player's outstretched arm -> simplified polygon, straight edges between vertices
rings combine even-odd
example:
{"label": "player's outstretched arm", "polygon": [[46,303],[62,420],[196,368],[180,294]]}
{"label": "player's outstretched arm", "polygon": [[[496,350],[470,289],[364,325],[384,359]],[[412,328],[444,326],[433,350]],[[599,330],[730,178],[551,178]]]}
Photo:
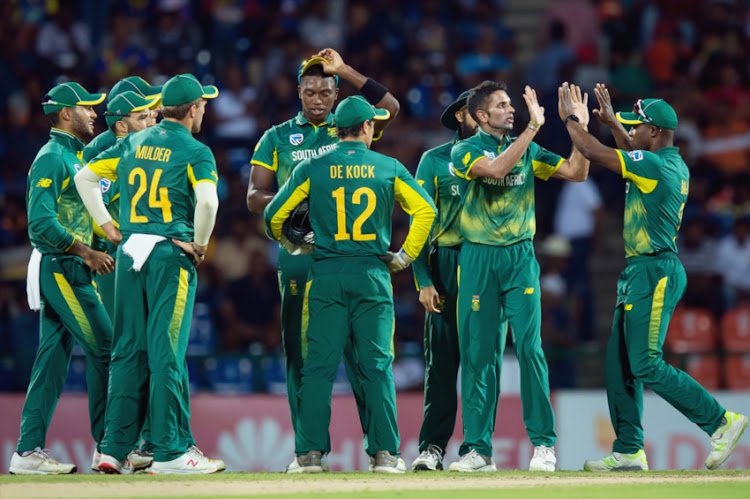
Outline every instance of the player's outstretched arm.
{"label": "player's outstretched arm", "polygon": [[335,50],[331,48],[324,48],[317,55],[325,58],[329,63],[323,65],[324,72],[328,74],[335,74],[352,84],[369,103],[380,109],[389,110],[390,116],[387,120],[379,120],[375,122],[375,138],[379,137],[384,128],[395,118],[400,109],[400,104],[396,98],[386,88],[376,81],[361,74],[357,70],[346,64],[340,54]]}
{"label": "player's outstretched arm", "polygon": [[[584,130],[588,130],[587,126],[590,120],[590,116],[588,108],[588,93],[582,93],[579,86],[565,82],[558,88],[558,113],[563,121],[567,120],[570,114],[563,114],[570,110],[562,107],[562,102],[561,93],[565,92],[568,100],[572,103],[573,114]],[[590,161],[574,146],[570,157],[562,163],[553,176],[565,180],[577,182],[585,181],[589,173]]]}
{"label": "player's outstretched arm", "polygon": [[559,101],[558,106],[559,115],[566,124],[566,128],[571,138],[574,148],[582,154],[587,159],[592,162],[598,163],[613,171],[622,174],[622,167],[620,162],[620,158],[615,149],[605,146],[589,133],[582,124],[572,119],[567,119],[568,116],[576,114],[576,106],[569,87],[567,89],[561,86],[558,92]]}
{"label": "player's outstretched arm", "polygon": [[605,84],[597,83],[594,92],[600,107],[599,109],[594,109],[592,112],[602,123],[608,126],[611,130],[615,139],[618,148],[627,151],[634,150],[634,146],[631,138],[628,132],[621,123],[617,120],[616,115],[613,109],[609,92]]}

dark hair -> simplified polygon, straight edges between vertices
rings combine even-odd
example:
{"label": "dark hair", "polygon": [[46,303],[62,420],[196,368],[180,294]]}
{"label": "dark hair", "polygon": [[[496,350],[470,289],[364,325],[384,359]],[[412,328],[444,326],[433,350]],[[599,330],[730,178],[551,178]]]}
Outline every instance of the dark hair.
{"label": "dark hair", "polygon": [[162,113],[163,117],[168,118],[174,119],[180,121],[184,119],[187,115],[190,109],[193,105],[197,105],[203,98],[199,98],[194,101],[176,106],[164,106],[162,109]]}
{"label": "dark hair", "polygon": [[497,91],[507,91],[507,85],[503,82],[498,82],[486,80],[475,87],[470,94],[467,101],[468,110],[473,119],[479,123],[479,120],[477,116],[477,111],[481,109],[485,111],[484,107],[491,94]]}
{"label": "dark hair", "polygon": [[309,76],[313,77],[330,78],[334,78],[334,75],[325,73],[321,64],[315,64],[306,70],[300,77],[303,78]]}
{"label": "dark hair", "polygon": [[355,137],[355,138],[359,136],[363,128],[365,122],[359,124],[348,127],[336,127],[337,134],[339,139],[343,139],[349,137]]}
{"label": "dark hair", "polygon": [[52,127],[56,127],[59,125],[60,119],[60,113],[61,109],[47,115],[46,116],[50,123]]}

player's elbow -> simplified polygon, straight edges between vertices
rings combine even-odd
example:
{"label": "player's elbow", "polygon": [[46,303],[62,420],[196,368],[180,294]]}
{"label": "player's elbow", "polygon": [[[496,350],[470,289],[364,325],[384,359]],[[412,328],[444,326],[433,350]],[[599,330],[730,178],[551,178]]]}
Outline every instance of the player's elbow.
{"label": "player's elbow", "polygon": [[248,210],[253,213],[263,213],[264,210],[267,203],[264,201],[264,197],[260,191],[256,189],[252,189],[248,191],[246,198],[246,202]]}

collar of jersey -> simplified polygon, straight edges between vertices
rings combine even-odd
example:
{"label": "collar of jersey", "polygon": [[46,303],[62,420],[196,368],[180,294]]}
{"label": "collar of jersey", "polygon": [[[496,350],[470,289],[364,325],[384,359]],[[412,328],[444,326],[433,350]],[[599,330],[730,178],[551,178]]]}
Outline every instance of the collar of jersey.
{"label": "collar of jersey", "polygon": [[55,141],[74,151],[80,151],[83,149],[84,145],[82,141],[72,134],[64,130],[57,128],[51,128],[50,133],[50,138]]}
{"label": "collar of jersey", "polygon": [[333,113],[329,113],[324,122],[319,125],[314,125],[307,120],[304,116],[301,110],[296,117],[296,121],[299,126],[302,126],[306,124],[310,124],[312,126],[319,127],[325,125],[332,125],[334,117]]}
{"label": "collar of jersey", "polygon": [[339,141],[336,145],[337,149],[352,148],[367,149],[367,146],[364,142],[357,140],[353,141]]}
{"label": "collar of jersey", "polygon": [[158,125],[169,130],[172,130],[186,133],[192,136],[192,134],[188,128],[180,123],[175,122],[166,120],[162,120]]}
{"label": "collar of jersey", "polygon": [[495,144],[502,146],[505,142],[507,137],[510,143],[510,137],[506,134],[504,134],[500,137],[488,133],[481,129],[481,126],[478,130],[477,134],[482,140],[487,142],[491,141]]}
{"label": "collar of jersey", "polygon": [[669,146],[671,147],[666,147],[659,149],[655,152],[655,154],[662,155],[675,154],[679,154],[679,147],[675,146]]}

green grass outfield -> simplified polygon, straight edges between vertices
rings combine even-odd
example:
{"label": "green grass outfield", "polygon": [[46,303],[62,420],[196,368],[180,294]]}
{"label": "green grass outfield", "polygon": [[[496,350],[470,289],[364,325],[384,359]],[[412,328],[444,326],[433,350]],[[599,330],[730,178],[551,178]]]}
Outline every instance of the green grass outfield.
{"label": "green grass outfield", "polygon": [[684,471],[655,471],[643,473],[623,473],[593,474],[581,472],[532,473],[520,471],[502,471],[490,474],[416,473],[408,472],[403,475],[375,475],[364,472],[341,472],[318,475],[287,475],[280,473],[226,473],[213,475],[165,476],[136,475],[130,476],[84,475],[54,476],[0,476],[0,499],[99,497],[130,499],[192,497],[225,499],[250,497],[289,498],[366,499],[379,497],[424,499],[457,498],[483,499],[509,497],[516,499],[570,499],[574,498],[637,499],[715,499],[750,498],[750,472],[743,470],[714,471]]}

